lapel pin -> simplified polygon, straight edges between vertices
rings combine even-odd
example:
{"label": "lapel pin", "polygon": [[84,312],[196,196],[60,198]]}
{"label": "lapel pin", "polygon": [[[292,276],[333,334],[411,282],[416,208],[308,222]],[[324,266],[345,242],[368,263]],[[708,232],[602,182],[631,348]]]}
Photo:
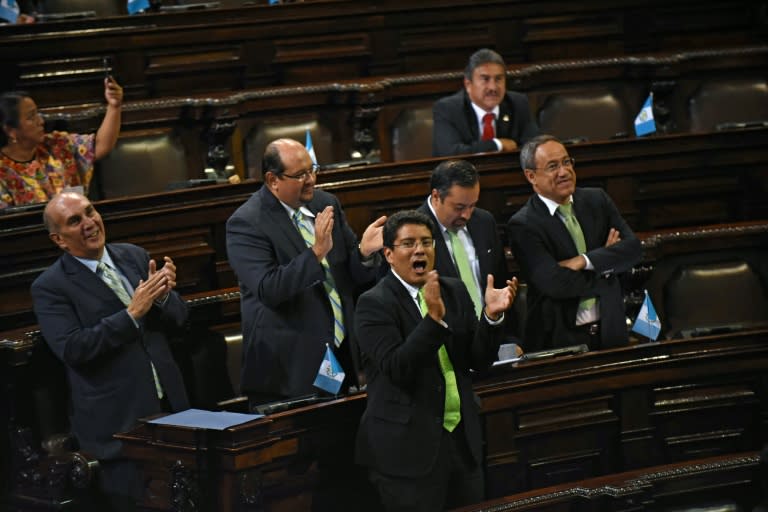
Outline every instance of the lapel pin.
{"label": "lapel pin", "polygon": [[504,115],[502,119],[505,122],[509,122],[509,117],[508,115]]}

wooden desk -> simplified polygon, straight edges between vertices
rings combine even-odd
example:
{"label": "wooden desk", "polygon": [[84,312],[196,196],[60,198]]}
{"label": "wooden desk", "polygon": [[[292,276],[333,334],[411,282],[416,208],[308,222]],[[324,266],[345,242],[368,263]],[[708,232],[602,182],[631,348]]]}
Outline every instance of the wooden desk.
{"label": "wooden desk", "polygon": [[[760,449],[768,438],[764,376],[768,363],[768,330],[645,345],[520,364],[512,368],[497,368],[491,375],[477,382],[476,389],[482,400],[482,418],[485,426],[488,497],[499,497],[562,483],[658,465]],[[121,435],[127,456],[141,462],[149,481],[144,506],[153,510],[171,510],[172,503],[187,499],[190,510],[244,511],[251,510],[309,510],[320,482],[328,484],[319,488],[342,497],[352,489],[349,510],[365,510],[373,503],[369,488],[348,484],[362,482],[363,470],[347,464],[357,424],[366,396],[359,395],[289,411],[221,431],[207,431],[145,423]],[[337,449],[334,473],[352,477],[327,481],[322,462],[331,448]]]}

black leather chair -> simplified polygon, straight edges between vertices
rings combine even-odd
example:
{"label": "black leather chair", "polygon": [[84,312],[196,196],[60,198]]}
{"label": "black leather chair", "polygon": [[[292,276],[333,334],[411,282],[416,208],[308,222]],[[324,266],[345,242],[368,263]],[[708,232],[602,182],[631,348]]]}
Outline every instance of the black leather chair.
{"label": "black leather chair", "polygon": [[687,337],[768,325],[768,296],[767,285],[750,263],[738,258],[717,262],[697,263],[679,266],[663,287],[663,316],[660,311],[662,327],[668,338]]}
{"label": "black leather chair", "polygon": [[712,81],[702,84],[689,100],[690,130],[694,132],[711,131],[719,129],[738,128],[740,123],[768,122],[768,82],[763,78],[756,79],[737,79]]}
{"label": "black leather chair", "polygon": [[[126,133],[122,134],[111,154],[96,163],[97,173],[96,181],[99,198],[104,199],[160,192],[166,190],[169,184],[189,179],[185,149],[180,140],[170,131],[154,131]],[[200,177],[204,173],[200,168]]]}
{"label": "black leather chair", "polygon": [[306,139],[306,130],[309,129],[316,157],[320,165],[335,163],[332,141],[332,136],[330,130],[315,119],[302,118],[284,118],[279,121],[268,120],[254,125],[244,138],[244,152],[246,161],[247,175],[251,178],[262,180],[261,162],[265,148],[271,142],[280,138],[289,138],[304,144]]}
{"label": "black leather chair", "polygon": [[432,154],[432,137],[433,127],[432,104],[420,107],[405,109],[398,115],[393,124],[391,131],[391,137],[393,161],[404,161],[431,158]]}
{"label": "black leather chair", "polygon": [[579,93],[557,94],[548,97],[538,112],[538,122],[541,132],[554,135],[566,142],[605,140],[616,138],[627,137],[631,132],[633,125],[633,120],[622,100],[609,90],[603,91],[587,91]]}

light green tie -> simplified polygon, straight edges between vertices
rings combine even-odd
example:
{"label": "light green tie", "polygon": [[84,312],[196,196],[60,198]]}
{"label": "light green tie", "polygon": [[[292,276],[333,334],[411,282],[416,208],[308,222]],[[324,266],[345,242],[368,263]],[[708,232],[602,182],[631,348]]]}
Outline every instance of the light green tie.
{"label": "light green tie", "polygon": [[481,295],[467,256],[465,249],[457,233],[451,230],[447,230],[450,239],[452,251],[461,280],[463,281],[471,297],[475,307],[476,315],[479,317],[481,313],[483,304]]}
{"label": "light green tie", "polygon": [[[101,260],[97,266],[97,273],[102,280],[106,283],[109,288],[113,290],[118,297],[125,306],[129,305],[131,300],[130,296],[124,286],[120,277],[115,270]],[[154,364],[150,361],[151,368],[155,385],[158,398],[162,399],[164,395]]]}
{"label": "light green tie", "polygon": [[[438,351],[438,356],[441,369],[445,382],[445,393],[444,416],[443,426],[447,431],[452,432],[458,424],[461,418],[460,407],[460,398],[454,369],[446,350],[445,346],[441,345]],[[418,299],[420,311],[423,318],[427,313],[427,306],[423,294],[423,288],[418,290]]]}
{"label": "light green tie", "polygon": [[[566,228],[571,236],[580,255],[581,254],[585,254],[587,249],[583,232],[579,224],[577,219],[573,213],[573,206],[570,202],[563,205],[559,205],[557,209],[564,218]],[[592,308],[596,302],[596,298],[588,298],[579,302],[579,310],[587,310]]]}
{"label": "light green tie", "polygon": [[[344,331],[343,312],[340,297],[335,287],[335,283],[326,258],[322,259],[321,264],[324,270],[325,279],[323,283],[329,298],[334,318],[334,343],[336,347],[340,346],[344,338],[345,329]],[[307,246],[312,247],[315,242],[315,237],[311,228],[305,223],[301,211],[296,210],[293,216],[293,219],[297,226]]]}

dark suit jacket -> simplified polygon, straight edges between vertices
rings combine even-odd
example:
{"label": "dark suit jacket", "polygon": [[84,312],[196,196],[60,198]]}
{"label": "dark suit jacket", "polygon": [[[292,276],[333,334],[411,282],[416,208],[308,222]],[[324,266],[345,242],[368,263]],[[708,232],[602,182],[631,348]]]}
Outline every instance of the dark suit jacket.
{"label": "dark suit jacket", "polygon": [[[65,363],[71,394],[71,427],[82,449],[99,459],[117,458],[122,443],[111,436],[116,433],[126,431],[135,426],[138,419],[161,412],[161,404],[157,397],[150,361],[154,364],[162,386],[173,410],[178,411],[190,408],[181,374],[169,350],[166,333],[182,326],[187,319],[186,303],[173,291],[162,305],[154,305],[136,327],[123,304],[101,278],[72,256],[65,253],[33,282],[31,290],[35,313],[45,340],[57,357]],[[147,279],[149,256],[142,248],[128,244],[107,244],[106,249],[115,263],[135,289],[141,279]]]}
{"label": "dark suit jacket", "polygon": [[[467,229],[472,239],[479,262],[481,295],[483,295],[488,273],[493,275],[496,288],[503,287],[508,275],[503,247],[499,238],[496,223],[492,214],[486,210],[476,207],[467,225]],[[441,276],[459,278],[459,274],[440,229],[438,220],[432,213],[427,203],[428,199],[417,209],[430,217],[434,224],[433,237],[436,241],[435,248],[435,268]]]}
{"label": "dark suit jacket", "polygon": [[[574,212],[584,233],[588,256],[594,267],[594,271],[585,270],[577,272],[559,266],[557,262],[573,257],[578,254],[574,243],[561,219],[556,215],[551,215],[543,201],[536,194],[508,221],[509,235],[515,258],[528,285],[526,333],[524,343],[528,351],[571,345],[575,342],[573,335],[578,304],[581,298],[599,297],[602,348],[624,344],[628,341],[621,286],[617,274],[630,270],[642,258],[641,244],[619,213],[611,199],[601,188],[577,188],[573,195]],[[609,247],[604,247],[610,227],[619,230],[621,241]]]}
{"label": "dark suit jacket", "polygon": [[[238,277],[241,291],[241,306],[244,347],[242,377],[242,391],[248,393],[266,393],[292,397],[314,392],[313,383],[323,358],[326,342],[333,346],[333,314],[323,283],[324,269],[305,242],[280,202],[265,186],[249,198],[227,221],[227,246],[229,262]],[[346,335],[345,344],[350,343],[353,357],[357,350],[352,331],[354,300],[365,285],[372,284],[376,276],[376,269],[362,265],[356,237],[346,222],[340,203],[329,193],[316,189],[313,200],[305,206],[315,214],[329,205],[334,206],[333,247],[326,257],[342,302]],[[356,369],[344,368],[349,376]]]}
{"label": "dark suit jacket", "polygon": [[470,452],[475,463],[480,464],[482,435],[478,414],[479,401],[473,391],[468,369],[486,370],[495,359],[503,333],[503,328],[490,326],[486,320],[475,318],[473,304],[462,282],[451,278],[440,278],[442,297],[446,307],[446,328],[429,317],[422,317],[416,304],[400,281],[390,272],[373,288],[360,297],[356,311],[355,328],[364,357],[368,388],[367,406],[361,420],[356,443],[356,462],[385,474],[402,477],[422,477],[434,467],[441,438],[445,393],[437,352],[443,343],[454,367],[460,395],[462,421]]}
{"label": "dark suit jacket", "polygon": [[[462,90],[450,96],[438,100],[433,107],[433,156],[445,156],[498,151],[494,140],[481,141],[477,119],[466,91]],[[538,127],[530,112],[528,100],[524,94],[508,90],[499,106],[500,110],[496,123],[496,138],[506,138],[515,140],[520,146],[539,133]]]}

